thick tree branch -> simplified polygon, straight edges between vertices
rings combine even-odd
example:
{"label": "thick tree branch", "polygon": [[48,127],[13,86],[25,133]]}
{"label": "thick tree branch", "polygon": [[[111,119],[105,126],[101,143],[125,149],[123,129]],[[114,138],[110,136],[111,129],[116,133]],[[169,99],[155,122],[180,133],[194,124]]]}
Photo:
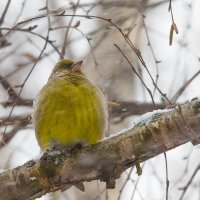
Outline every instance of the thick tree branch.
{"label": "thick tree branch", "polygon": [[[117,105],[115,106],[111,106],[110,113],[110,114],[112,118],[116,118],[120,119],[118,120],[119,122],[128,117],[132,115],[141,115],[147,112],[153,111],[155,109],[155,105],[151,103],[146,103],[148,102],[143,103],[134,101],[130,102],[126,101],[128,102],[113,102]],[[158,104],[157,102],[156,107],[158,109],[162,109],[166,108],[166,104],[162,103]]]}
{"label": "thick tree branch", "polygon": [[24,99],[20,98],[14,101],[12,100],[4,101],[6,102],[1,102],[1,105],[5,107],[12,106],[23,106],[32,107],[33,105],[33,100],[31,99]]}
{"label": "thick tree branch", "polygon": [[143,116],[140,122],[136,124],[133,128],[129,129],[118,135],[93,145],[90,145],[77,150],[56,149],[46,151],[39,160],[34,161],[30,161],[19,167],[5,171],[0,174],[0,195],[2,199],[10,200],[17,199],[23,200],[28,199],[33,199],[49,192],[61,189],[61,190],[65,190],[71,185],[85,181],[100,180],[106,182],[107,188],[115,188],[115,179],[119,178],[123,171],[134,165],[138,166],[139,163],[169,150],[187,142],[195,140],[198,141],[200,137],[200,100],[195,99],[188,103],[169,110],[159,111]]}
{"label": "thick tree branch", "polygon": [[[141,115],[147,112],[149,112],[155,109],[155,106],[151,103],[144,102],[144,103],[139,102],[135,101],[129,101],[117,102],[113,101],[110,103],[109,101],[108,104],[110,111],[111,117],[119,117],[122,119],[132,115]],[[33,107],[33,99],[22,99],[22,98],[15,101],[10,100],[2,102],[1,101],[1,105],[5,107],[14,106],[22,106]],[[166,104],[162,103],[156,103],[156,108],[158,109],[162,109],[166,108]]]}

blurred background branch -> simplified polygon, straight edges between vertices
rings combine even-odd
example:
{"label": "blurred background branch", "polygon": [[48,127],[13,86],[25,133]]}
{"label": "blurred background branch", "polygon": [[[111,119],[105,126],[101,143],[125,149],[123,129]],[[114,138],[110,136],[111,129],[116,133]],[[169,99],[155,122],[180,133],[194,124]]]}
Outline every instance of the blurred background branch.
{"label": "blurred background branch", "polygon": [[[43,1],[23,0],[15,1],[8,0],[0,2],[0,145],[0,168],[5,169],[18,166],[41,153],[35,138],[31,117],[34,105],[34,100],[38,92],[47,81],[53,67],[60,58],[68,58],[76,60],[84,60],[84,71],[89,79],[104,92],[108,100],[110,117],[109,133],[114,134],[133,125],[138,116],[147,112],[157,109],[171,108],[175,105],[189,100],[199,95],[199,60],[200,56],[199,47],[200,43],[199,36],[200,28],[198,21],[200,6],[199,0],[176,0],[172,1],[166,0],[132,0],[113,0],[83,1],[79,0],[65,1]],[[109,191],[99,182],[86,185],[87,191],[83,194],[72,189],[64,193],[56,192],[44,197],[44,199],[112,199],[171,199],[186,198],[200,199],[198,175],[193,179],[182,197],[180,189],[192,176],[191,172],[195,171],[198,164],[197,160],[200,148],[187,144],[167,153],[170,180],[168,194],[166,196],[166,175],[163,169],[165,166],[163,157],[159,156],[144,164],[142,177],[137,177],[134,170],[124,173],[117,185],[115,190]]]}

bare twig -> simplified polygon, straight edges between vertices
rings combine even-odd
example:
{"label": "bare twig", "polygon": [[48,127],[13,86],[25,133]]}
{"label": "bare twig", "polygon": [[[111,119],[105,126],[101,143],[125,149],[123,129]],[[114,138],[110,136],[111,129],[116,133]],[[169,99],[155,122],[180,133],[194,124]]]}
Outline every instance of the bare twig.
{"label": "bare twig", "polygon": [[32,107],[33,105],[33,99],[23,99],[22,98],[18,99],[13,101],[14,100],[3,101],[5,102],[0,102],[1,105],[5,107],[14,106],[23,106]]}
{"label": "bare twig", "polygon": [[31,115],[25,115],[23,116],[13,116],[10,118],[9,119],[5,117],[3,117],[5,118],[1,117],[0,122],[0,127],[7,125],[11,125],[13,126],[19,122],[23,123],[20,125],[22,126],[24,125],[25,126],[29,124],[31,124],[31,117],[32,119]]}
{"label": "bare twig", "polygon": [[115,46],[124,57],[131,67],[134,73],[135,73],[142,83],[147,90],[155,107],[156,109],[156,104],[155,104],[151,90],[149,89],[141,77],[138,73],[133,65],[129,60],[122,50],[121,49],[117,44],[114,44]]}
{"label": "bare twig", "polygon": [[8,0],[5,8],[3,13],[2,14],[1,18],[0,19],[0,26],[3,24],[4,20],[5,17],[8,10],[9,6],[11,2],[11,0]]}
{"label": "bare twig", "polygon": [[[148,43],[149,46],[153,56],[155,62],[156,72],[156,77],[155,82],[156,86],[158,83],[159,75],[158,64],[162,61],[157,60],[157,58],[156,58],[154,50],[150,41],[150,39],[147,28],[145,22],[144,17],[145,17],[143,14],[143,23],[147,39]],[[154,88],[153,96],[155,95],[156,87],[155,85]]]}
{"label": "bare twig", "polygon": [[[63,59],[65,55],[65,51],[67,46],[67,44],[69,37],[68,39],[69,35],[69,32],[70,28],[67,28],[66,31],[65,35],[62,49],[60,59]],[[77,3],[75,4],[73,4],[73,14],[74,16],[79,5],[79,0],[77,0]],[[69,23],[68,27],[71,27],[74,17],[72,16]]]}
{"label": "bare twig", "polygon": [[18,95],[17,94],[13,88],[10,84],[4,77],[0,75],[0,83],[5,90],[5,92],[6,90],[9,96],[9,100],[14,101],[18,99]]}
{"label": "bare twig", "polygon": [[168,200],[168,197],[169,193],[168,195],[169,191],[169,184],[168,171],[168,167],[167,156],[165,152],[164,154],[165,162],[166,176],[166,198],[164,199]]}
{"label": "bare twig", "polygon": [[5,134],[1,134],[0,141],[0,148],[4,146],[10,142],[11,140],[16,134],[19,130],[24,129],[27,125],[31,124],[31,119],[32,119],[31,115],[27,115],[25,116],[15,116],[8,118],[1,118],[0,121],[0,127],[8,126],[12,126],[12,128],[9,132]]}
{"label": "bare twig", "polygon": [[121,198],[122,193],[128,182],[130,178],[133,171],[134,167],[132,167],[129,172],[120,190],[119,189],[119,194],[117,200],[120,200]]}
{"label": "bare twig", "polygon": [[[150,103],[133,102],[127,102],[123,101],[125,102],[114,102],[114,105],[112,105],[108,104],[110,109],[111,116],[114,118],[118,118],[119,116],[120,120],[122,120],[127,117],[133,115],[141,115],[147,112],[149,112],[155,110],[155,108],[154,104]],[[166,105],[161,103],[156,103],[157,110],[158,109],[162,109],[166,108]]]}
{"label": "bare twig", "polygon": [[[135,182],[134,188],[130,199],[133,200],[136,192],[137,191],[137,187],[139,183],[140,179],[141,181],[141,176],[138,176],[137,180]],[[145,161],[142,165],[141,169],[142,167],[142,171],[144,167],[146,162]],[[138,193],[139,193],[139,192],[138,191]]]}
{"label": "bare twig", "polygon": [[185,184],[187,185],[182,188],[179,189],[183,190],[183,191],[181,195],[180,200],[182,200],[186,192],[193,180],[197,173],[200,169],[200,163],[196,168],[189,180],[187,184]]}
{"label": "bare twig", "polygon": [[10,142],[11,139],[15,136],[18,131],[25,128],[25,125],[29,124],[29,122],[22,121],[18,121],[14,123],[14,127],[7,133],[5,134],[1,134],[0,141],[0,148],[1,148]]}
{"label": "bare twig", "polygon": [[21,8],[18,14],[18,16],[17,16],[14,24],[16,24],[21,16],[24,10],[25,5],[27,1],[25,0],[24,0],[22,4],[21,3]]}
{"label": "bare twig", "polygon": [[176,102],[181,95],[184,91],[195,78],[200,74],[200,70],[196,72],[189,80],[185,82],[182,86],[176,93],[171,100],[172,102]]}

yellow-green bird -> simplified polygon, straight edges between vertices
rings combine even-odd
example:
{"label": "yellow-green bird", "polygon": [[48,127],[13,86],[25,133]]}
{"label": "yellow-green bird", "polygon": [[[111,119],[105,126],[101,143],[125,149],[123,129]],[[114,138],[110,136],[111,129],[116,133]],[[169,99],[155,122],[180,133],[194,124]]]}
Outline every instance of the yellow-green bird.
{"label": "yellow-green bird", "polygon": [[41,90],[36,98],[34,113],[33,118],[37,140],[42,150],[53,147],[55,145],[68,146],[81,142],[91,144],[96,142],[103,138],[104,135],[107,128],[108,115],[107,108],[107,103],[105,97],[100,90],[95,87],[86,77],[81,70],[82,65],[82,61],[76,62],[69,60],[60,60],[55,66],[46,85]]}

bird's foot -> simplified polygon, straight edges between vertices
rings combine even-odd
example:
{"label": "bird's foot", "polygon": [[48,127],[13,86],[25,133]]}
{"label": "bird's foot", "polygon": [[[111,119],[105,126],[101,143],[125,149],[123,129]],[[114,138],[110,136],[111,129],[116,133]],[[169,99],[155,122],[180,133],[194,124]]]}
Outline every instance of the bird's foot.
{"label": "bird's foot", "polygon": [[75,153],[79,150],[83,148],[84,145],[85,147],[85,143],[81,141],[75,143],[71,146],[70,151],[71,153]]}

